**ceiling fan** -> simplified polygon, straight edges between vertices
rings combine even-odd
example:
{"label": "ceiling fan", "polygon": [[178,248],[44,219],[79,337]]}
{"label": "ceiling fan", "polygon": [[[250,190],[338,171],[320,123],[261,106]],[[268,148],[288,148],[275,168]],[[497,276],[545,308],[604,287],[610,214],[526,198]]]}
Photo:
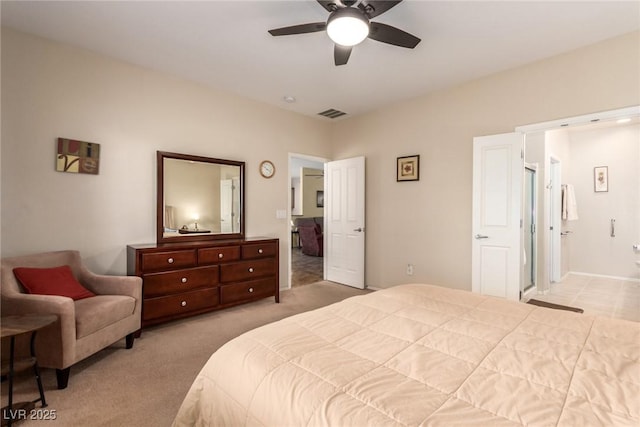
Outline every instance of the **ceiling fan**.
{"label": "ceiling fan", "polygon": [[320,5],[330,13],[328,20],[324,22],[309,23],[274,29],[267,31],[274,36],[280,36],[318,32],[326,30],[329,36],[335,42],[334,53],[335,66],[345,65],[348,61],[353,47],[367,38],[393,45],[413,49],[421,40],[413,35],[392,26],[377,22],[370,22],[370,20],[384,13],[401,2],[403,0],[389,1],[367,0],[316,0]]}

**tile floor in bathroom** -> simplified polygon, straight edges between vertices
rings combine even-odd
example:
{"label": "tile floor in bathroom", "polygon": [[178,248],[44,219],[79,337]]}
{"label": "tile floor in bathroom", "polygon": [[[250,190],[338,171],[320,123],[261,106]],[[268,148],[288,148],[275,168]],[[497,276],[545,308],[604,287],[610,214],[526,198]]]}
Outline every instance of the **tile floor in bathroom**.
{"label": "tile floor in bathroom", "polygon": [[529,298],[564,305],[582,308],[586,314],[594,314],[640,322],[640,282],[574,274],[569,274],[561,282],[552,284],[549,293],[545,295],[538,295],[532,294]]}

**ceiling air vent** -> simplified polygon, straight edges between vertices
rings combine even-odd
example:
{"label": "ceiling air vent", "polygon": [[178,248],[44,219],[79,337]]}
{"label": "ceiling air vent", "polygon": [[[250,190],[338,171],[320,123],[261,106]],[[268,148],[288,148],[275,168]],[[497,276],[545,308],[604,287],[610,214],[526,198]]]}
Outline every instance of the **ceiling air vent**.
{"label": "ceiling air vent", "polygon": [[319,115],[334,119],[341,116],[346,115],[346,113],[335,109],[329,109],[322,112],[318,113]]}

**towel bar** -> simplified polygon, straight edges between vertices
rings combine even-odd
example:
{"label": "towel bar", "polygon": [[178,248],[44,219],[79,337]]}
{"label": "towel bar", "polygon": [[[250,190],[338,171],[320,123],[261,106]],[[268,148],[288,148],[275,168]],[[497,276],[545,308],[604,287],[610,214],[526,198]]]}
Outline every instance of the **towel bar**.
{"label": "towel bar", "polygon": [[611,219],[610,222],[610,237],[616,237],[615,234],[615,219]]}

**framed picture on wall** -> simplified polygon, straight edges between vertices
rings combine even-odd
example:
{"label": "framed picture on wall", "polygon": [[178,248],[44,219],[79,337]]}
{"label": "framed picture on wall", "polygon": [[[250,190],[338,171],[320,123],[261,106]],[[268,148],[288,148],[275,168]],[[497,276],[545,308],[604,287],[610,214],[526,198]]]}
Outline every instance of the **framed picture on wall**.
{"label": "framed picture on wall", "polygon": [[58,138],[57,142],[56,165],[56,171],[73,173],[98,175],[100,162],[100,144],[90,142],[75,140],[64,138]]}
{"label": "framed picture on wall", "polygon": [[411,155],[413,156],[397,157],[397,181],[419,181],[419,155]]}
{"label": "framed picture on wall", "polygon": [[319,207],[324,207],[324,192],[322,191],[317,191],[316,194],[316,206]]}
{"label": "framed picture on wall", "polygon": [[608,192],[608,167],[606,166],[594,167],[594,192]]}

